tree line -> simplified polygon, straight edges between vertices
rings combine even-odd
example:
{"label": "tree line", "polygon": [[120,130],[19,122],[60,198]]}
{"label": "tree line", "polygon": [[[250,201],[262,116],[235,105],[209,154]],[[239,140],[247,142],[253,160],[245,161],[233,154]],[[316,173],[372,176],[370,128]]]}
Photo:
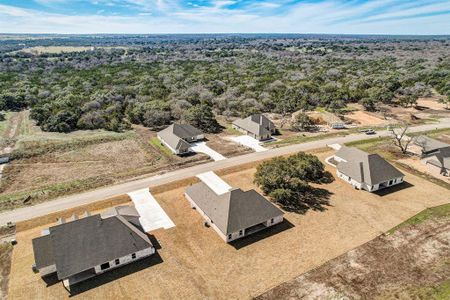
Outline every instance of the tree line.
{"label": "tree line", "polygon": [[[299,110],[307,111],[322,107],[330,111],[340,111],[350,103],[360,103],[369,111],[379,110],[384,105],[415,105],[418,97],[428,95],[433,88],[449,99],[450,62],[448,54],[445,50],[448,41],[403,41],[389,40],[384,42],[331,40],[319,41],[292,38],[274,39],[261,38],[241,39],[184,39],[125,49],[97,49],[93,51],[70,53],[33,55],[17,52],[0,55],[0,110],[19,110],[30,107],[32,117],[43,130],[50,131],[68,132],[79,129],[103,129],[115,131],[127,130],[131,124],[140,124],[156,130],[178,120],[186,121],[208,132],[217,132],[220,128],[214,115],[222,115],[226,117],[244,117],[252,113],[267,112],[289,114]],[[426,53],[419,58],[405,58],[405,53]]]}

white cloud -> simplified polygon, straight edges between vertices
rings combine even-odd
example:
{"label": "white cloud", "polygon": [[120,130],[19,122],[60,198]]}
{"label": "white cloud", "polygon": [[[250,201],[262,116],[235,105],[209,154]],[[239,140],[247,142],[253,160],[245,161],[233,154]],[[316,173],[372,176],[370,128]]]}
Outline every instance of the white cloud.
{"label": "white cloud", "polygon": [[[264,10],[276,9],[282,1],[268,1],[234,9],[229,8],[238,1],[226,0],[211,1],[212,5],[196,7],[192,4],[181,8],[178,0],[124,0],[127,4],[139,7],[135,16],[106,15],[65,15],[20,8],[8,5],[0,5],[0,31],[14,33],[174,33],[255,32],[318,33],[397,34],[447,34],[450,27],[449,16],[444,14],[432,16],[416,16],[420,14],[440,12],[444,10],[450,10],[450,2],[426,0],[421,4],[388,0],[380,0],[358,5],[336,0],[328,0],[320,2],[301,2],[293,6],[287,11],[269,15]],[[117,5],[117,0],[94,0],[100,4]],[[65,0],[38,0],[48,2]]]}

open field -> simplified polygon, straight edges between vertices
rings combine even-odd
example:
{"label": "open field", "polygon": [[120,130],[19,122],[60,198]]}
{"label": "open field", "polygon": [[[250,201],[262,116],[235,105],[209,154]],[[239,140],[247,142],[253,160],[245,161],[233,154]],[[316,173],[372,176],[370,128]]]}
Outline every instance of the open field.
{"label": "open field", "polygon": [[[183,196],[184,186],[175,187],[170,190],[154,192],[155,197],[176,226],[168,230],[159,230],[152,232],[159,245],[158,254],[148,260],[113,271],[81,285],[75,290],[75,294],[84,299],[112,297],[132,298],[143,297],[170,299],[178,298],[189,299],[219,299],[250,298],[316,267],[372,239],[428,207],[449,203],[449,191],[421,178],[407,173],[404,185],[392,188],[389,193],[375,194],[355,190],[343,181],[337,180],[329,184],[318,186],[331,192],[329,199],[324,199],[322,209],[287,213],[285,222],[268,230],[229,245],[225,244],[212,229],[203,226],[203,219],[196,211],[192,210]],[[68,298],[68,294],[61,284],[46,284],[37,274],[33,274],[30,267],[33,262],[31,239],[39,235],[42,226],[17,233],[18,244],[13,252],[9,297],[13,299],[37,298],[55,299]],[[222,176],[231,185],[245,189],[254,188],[253,182],[254,167]],[[319,153],[321,160],[332,153],[328,151]],[[327,169],[334,173],[331,167]]]}
{"label": "open field", "polygon": [[383,235],[326,263],[318,268],[281,285],[256,298],[260,300],[269,299],[432,299],[447,299],[450,294],[450,246],[448,242],[450,238],[450,204],[426,210],[410,219],[396,228],[391,235]]}
{"label": "open field", "polygon": [[200,154],[181,158],[174,155],[167,155],[159,148],[150,144],[148,139],[137,130],[121,133],[108,132],[100,130],[92,131],[78,131],[68,134],[42,132],[30,122],[26,114],[22,114],[16,132],[16,149],[12,154],[13,161],[5,167],[3,177],[0,186],[0,210],[8,209],[37,203],[60,196],[84,190],[115,183],[132,177],[164,171],[168,171],[180,165],[190,165],[208,160],[207,156]]}
{"label": "open field", "polygon": [[[46,53],[51,54],[70,53],[74,52],[78,52],[91,51],[93,48],[90,46],[38,46],[34,47],[31,47],[22,49],[18,51],[14,51],[13,53],[22,52],[38,55]],[[126,47],[95,47],[95,49],[99,48],[100,49],[110,49],[114,48],[129,49]]]}
{"label": "open field", "polygon": [[[0,210],[9,209],[26,205],[35,204],[56,197],[115,183],[126,179],[143,175],[169,171],[180,166],[187,166],[208,161],[209,157],[201,153],[180,157],[172,154],[169,149],[161,145],[157,139],[155,132],[141,126],[134,126],[132,131],[121,133],[109,132],[100,130],[88,131],[76,131],[68,134],[43,132],[30,121],[28,110],[20,113],[12,113],[4,132],[5,136],[15,126],[14,136],[16,141],[16,148],[12,155],[13,161],[5,167],[3,178],[0,184]],[[224,155],[230,157],[251,152],[251,150],[224,139],[224,134],[217,135],[207,135],[207,143],[211,148]]]}

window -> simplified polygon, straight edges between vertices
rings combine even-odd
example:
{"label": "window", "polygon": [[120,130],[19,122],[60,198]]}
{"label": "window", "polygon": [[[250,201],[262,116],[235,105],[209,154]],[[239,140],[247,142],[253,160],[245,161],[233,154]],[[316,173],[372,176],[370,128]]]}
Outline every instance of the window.
{"label": "window", "polygon": [[239,233],[240,237],[243,233],[243,230],[240,230]]}
{"label": "window", "polygon": [[274,222],[274,218],[271,219],[271,224],[275,223]]}
{"label": "window", "polygon": [[109,268],[110,266],[109,262],[105,263],[100,265],[102,266],[100,266],[101,270],[105,270]]}
{"label": "window", "polygon": [[232,234],[229,234],[228,237],[228,239],[231,239],[232,238]]}
{"label": "window", "polygon": [[116,265],[119,265],[120,263],[120,259],[116,259],[115,262]]}
{"label": "window", "polygon": [[132,259],[136,259],[136,253],[133,253],[131,256]]}

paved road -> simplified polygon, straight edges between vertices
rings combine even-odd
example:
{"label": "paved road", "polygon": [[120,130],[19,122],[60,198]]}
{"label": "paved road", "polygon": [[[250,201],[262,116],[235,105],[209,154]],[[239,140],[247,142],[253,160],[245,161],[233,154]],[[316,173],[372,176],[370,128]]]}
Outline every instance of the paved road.
{"label": "paved road", "polygon": [[[388,131],[381,131],[374,135],[370,136],[363,134],[354,134],[343,137],[339,137],[326,139],[272,149],[262,152],[256,152],[244,155],[234,157],[224,160],[207,163],[177,170],[163,174],[127,182],[90,191],[61,198],[36,205],[5,212],[0,214],[0,226],[5,224],[9,221],[16,222],[79,206],[114,196],[124,194],[141,189],[155,186],[190,177],[209,171],[213,171],[246,163],[288,154],[325,147],[330,144],[341,143],[339,144],[370,138],[376,138],[390,135]],[[411,127],[409,131],[414,132],[424,131],[442,128],[450,128],[450,119],[442,119],[439,124],[430,124]]]}

